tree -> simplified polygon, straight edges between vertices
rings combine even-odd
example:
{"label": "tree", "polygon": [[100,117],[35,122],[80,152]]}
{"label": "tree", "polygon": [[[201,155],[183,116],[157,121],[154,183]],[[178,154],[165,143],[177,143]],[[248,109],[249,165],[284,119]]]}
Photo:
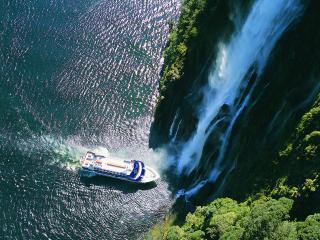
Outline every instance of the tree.
{"label": "tree", "polygon": [[297,226],[299,239],[304,240],[313,240],[320,239],[320,214],[316,214],[308,216],[304,222],[300,222]]}
{"label": "tree", "polygon": [[167,240],[181,240],[186,239],[185,236],[185,234],[183,230],[178,226],[172,226],[172,228],[171,226],[165,235],[164,239]]}
{"label": "tree", "polygon": [[296,224],[296,222],[293,222],[285,221],[281,223],[276,230],[272,235],[272,240],[284,240],[282,239],[291,240],[297,240],[298,238]]}

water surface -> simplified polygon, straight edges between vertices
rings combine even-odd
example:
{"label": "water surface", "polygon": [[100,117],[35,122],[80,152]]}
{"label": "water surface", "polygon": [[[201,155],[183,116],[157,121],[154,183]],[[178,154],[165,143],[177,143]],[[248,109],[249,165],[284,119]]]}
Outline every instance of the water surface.
{"label": "water surface", "polygon": [[0,151],[2,156],[0,163],[0,228],[2,239],[137,239],[162,217],[171,204],[170,195],[165,182],[158,181],[156,186],[151,185],[142,187],[103,178],[86,179],[79,176],[77,158],[88,149],[100,147],[108,150],[115,155],[142,159],[154,166],[158,166],[163,155],[148,150],[149,129],[157,95],[157,86],[159,78],[161,54],[166,43],[168,32],[168,21],[175,21],[178,16],[179,0],[150,1],[134,0],[89,0],[13,1],[5,0],[0,5]]}

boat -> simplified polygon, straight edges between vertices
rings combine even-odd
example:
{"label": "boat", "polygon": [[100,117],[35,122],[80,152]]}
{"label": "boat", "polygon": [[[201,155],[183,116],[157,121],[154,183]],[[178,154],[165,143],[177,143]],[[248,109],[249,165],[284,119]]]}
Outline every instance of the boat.
{"label": "boat", "polygon": [[159,179],[159,174],[155,170],[150,167],[145,165],[142,161],[136,160],[129,160],[100,155],[95,153],[89,150],[85,155],[80,157],[80,162],[82,170],[89,173],[91,177],[92,176],[99,175],[119,179],[137,183],[144,183],[153,182]]}

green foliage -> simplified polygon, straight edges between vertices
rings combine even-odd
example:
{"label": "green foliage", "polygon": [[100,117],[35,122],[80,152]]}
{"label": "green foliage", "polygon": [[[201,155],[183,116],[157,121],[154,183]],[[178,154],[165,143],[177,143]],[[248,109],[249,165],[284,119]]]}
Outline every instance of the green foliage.
{"label": "green foliage", "polygon": [[307,112],[303,116],[298,124],[296,131],[293,135],[283,151],[280,152],[276,167],[277,175],[270,176],[271,179],[277,179],[275,186],[273,186],[270,192],[270,196],[285,196],[294,198],[303,197],[307,198],[308,195],[319,190],[320,160],[320,94],[312,108]]}
{"label": "green foliage", "polygon": [[289,143],[283,151],[280,151],[279,156],[283,158],[284,157],[288,157],[291,152],[292,152],[293,148],[292,143]]}
{"label": "green foliage", "polygon": [[145,238],[147,240],[162,240],[164,237],[164,235],[173,224],[173,223],[176,219],[176,215],[172,214],[168,215],[161,221],[152,227],[152,228],[148,233]]}
{"label": "green foliage", "polygon": [[272,233],[271,239],[276,240],[284,240],[282,239],[290,240],[294,240],[298,239],[297,229],[296,226],[296,222],[293,222],[285,221],[280,224],[279,225],[273,234]]}
{"label": "green foliage", "polygon": [[[239,190],[240,194],[233,196],[241,196],[249,197],[246,201],[240,204],[229,198],[218,199],[206,206],[198,207],[193,214],[188,214],[185,222],[181,227],[175,226],[171,227],[166,231],[163,239],[271,239],[275,240],[286,239],[320,239],[320,214],[311,215],[301,222],[294,222],[294,216],[289,216],[293,201],[287,198],[293,199],[301,206],[309,206],[308,196],[319,194],[320,177],[320,94],[311,109],[304,114],[282,150],[278,149],[279,155],[270,159],[262,159],[260,168],[254,168],[255,174],[250,167],[242,166],[243,171],[239,175],[240,179],[250,173],[254,177],[250,178],[251,189],[244,184],[243,189]],[[199,19],[208,0],[185,0],[183,6],[180,19],[177,25],[173,25],[166,50],[164,54],[165,60],[160,85],[160,100],[166,96],[166,92],[170,88],[170,84],[182,78],[184,66],[188,55],[193,48],[191,43],[193,39],[202,34]],[[256,200],[257,195],[261,197]]]}
{"label": "green foliage", "polygon": [[[211,216],[209,220],[209,224],[206,230],[207,235],[212,239],[217,239],[218,237],[228,233],[232,230],[236,230],[235,228],[243,217],[247,215],[250,209],[247,205],[243,204],[240,205],[235,201],[229,198],[221,198],[223,199],[218,199],[210,204],[208,207],[208,212],[210,212]],[[242,228],[238,228],[238,232],[242,232]]]}
{"label": "green foliage", "polygon": [[219,239],[222,240],[236,240],[241,239],[241,235],[242,236],[244,232],[244,228],[243,228],[239,226],[233,226],[226,232],[222,234],[224,235],[221,235]]}
{"label": "green foliage", "polygon": [[[307,201],[309,194],[319,192],[320,178],[320,159],[319,155],[320,133],[320,95],[315,104],[302,118],[295,132],[283,151],[279,152],[279,157],[273,166],[277,170],[267,177],[270,184],[265,192],[260,192],[258,199],[252,197],[240,204],[229,198],[224,198],[218,199],[206,206],[198,207],[194,213],[187,216],[184,224],[180,227],[175,226],[170,228],[166,235],[168,239],[239,239],[244,240],[255,239],[259,239],[282,240],[280,239],[303,240],[320,239],[320,214],[316,214],[308,216],[305,221],[299,222],[293,221],[289,214],[294,202],[294,201],[282,196],[294,199],[299,199],[299,205],[302,201]],[[280,199],[277,200],[270,198],[272,196]],[[263,193],[267,193],[266,197]]]}
{"label": "green foliage", "polygon": [[[172,226],[165,234],[165,240],[200,240],[204,239],[213,240],[245,240],[260,239],[281,240],[285,239],[292,240],[303,240],[320,239],[320,214],[316,214],[308,216],[305,221],[301,222],[292,221],[289,214],[294,202],[293,200],[286,198],[264,200],[259,199],[250,203],[248,201],[239,204],[235,201],[229,198],[222,198],[214,201],[206,206],[197,208],[194,214],[188,214],[185,222],[181,227],[177,226]],[[195,222],[199,219],[199,223]]]}
{"label": "green foliage", "polygon": [[306,240],[311,240],[320,239],[320,214],[313,214],[315,215],[308,216],[304,222],[298,223],[298,225],[297,226],[299,239]]}
{"label": "green foliage", "polygon": [[298,188],[293,186],[292,187],[287,184],[287,178],[280,178],[277,182],[277,183],[276,187],[274,187],[270,194],[273,196],[284,196],[288,197],[295,198],[299,197],[301,195]]}
{"label": "green foliage", "polygon": [[165,238],[163,239],[170,240],[179,240],[186,239],[185,236],[185,234],[183,230],[178,226],[173,226],[169,228],[165,235]]}
{"label": "green foliage", "polygon": [[316,178],[312,179],[307,178],[304,183],[302,189],[304,191],[315,192],[319,187],[319,183],[318,185],[319,179],[319,175],[317,175]]}
{"label": "green foliage", "polygon": [[195,240],[202,240],[204,239],[204,235],[205,235],[203,231],[199,230],[186,234],[186,239]]}
{"label": "green foliage", "polygon": [[313,106],[315,107],[313,108],[302,117],[302,119],[297,128],[297,134],[305,134],[315,129],[320,129],[320,106],[319,102],[316,102],[317,106]]}
{"label": "green foliage", "polygon": [[180,79],[183,73],[183,68],[186,57],[188,50],[188,46],[191,40],[197,36],[198,34],[197,26],[196,25],[198,16],[203,10],[207,0],[185,0],[182,7],[180,16],[179,21],[176,26],[170,25],[171,31],[165,52],[164,53],[164,63],[162,76],[160,80],[159,91],[160,89],[160,102],[163,98],[167,89],[167,85],[171,82]]}
{"label": "green foliage", "polygon": [[191,228],[194,232],[194,230],[198,230],[202,229],[204,223],[205,217],[202,215],[198,213],[200,212],[194,212],[196,213],[192,214],[189,213],[186,218],[186,222],[183,229],[186,231],[189,231]]}
{"label": "green foliage", "polygon": [[236,216],[235,212],[229,212],[227,213],[218,215],[218,214],[213,215],[213,216],[210,221],[209,226],[206,231],[210,237],[210,238],[215,239],[221,236],[225,233],[229,232],[235,223],[237,219],[237,214]]}
{"label": "green foliage", "polygon": [[273,234],[283,220],[287,220],[289,217],[289,212],[292,206],[293,201],[285,198],[282,198],[278,200],[273,199],[264,203],[254,206],[251,210],[249,215],[246,220],[245,225],[245,230],[243,235],[243,239],[267,239],[271,238]]}

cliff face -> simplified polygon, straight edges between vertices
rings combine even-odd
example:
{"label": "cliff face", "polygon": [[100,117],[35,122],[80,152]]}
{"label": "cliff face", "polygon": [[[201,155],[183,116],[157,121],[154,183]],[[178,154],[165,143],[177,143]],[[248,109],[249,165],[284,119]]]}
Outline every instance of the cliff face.
{"label": "cliff face", "polygon": [[180,19],[178,23],[172,26],[172,29],[164,56],[165,61],[162,70],[162,75],[159,86],[160,98],[155,113],[155,118],[150,138],[152,147],[156,147],[169,141],[173,137],[170,128],[176,115],[181,119],[181,115],[187,124],[182,124],[179,130],[179,139],[187,138],[193,130],[197,119],[196,118],[197,105],[202,97],[199,91],[206,82],[209,69],[212,63],[212,59],[216,58],[218,44],[220,40],[227,39],[230,35],[233,29],[233,24],[228,15],[231,11],[231,6],[226,1],[218,0],[213,1],[201,0],[186,0],[182,6]]}
{"label": "cliff face", "polygon": [[[285,33],[275,48],[259,84],[257,88],[254,104],[250,106],[240,119],[238,125],[239,133],[235,132],[235,139],[229,151],[232,159],[236,155],[231,153],[237,152],[238,156],[237,166],[234,170],[232,175],[228,181],[227,185],[232,186],[232,190],[228,187],[228,191],[233,193],[235,197],[257,191],[267,181],[264,178],[264,173],[279,170],[277,166],[270,163],[277,162],[279,158],[279,153],[287,143],[292,141],[296,142],[305,140],[305,135],[318,130],[319,128],[316,120],[311,122],[309,128],[308,133],[302,133],[295,128],[303,128],[303,120],[299,120],[304,113],[304,118],[310,114],[309,110],[311,105],[317,106],[318,102],[317,97],[319,90],[319,69],[320,52],[317,47],[317,43],[320,39],[320,31],[315,28],[315,22],[320,23],[320,17],[316,12],[320,7],[319,3],[312,1],[305,8],[304,13],[295,25]],[[299,172],[287,169],[287,175],[292,175],[292,178],[299,177]],[[243,180],[243,184],[239,184],[239,179]],[[319,168],[315,168],[314,171],[319,171]],[[311,162],[303,162],[308,165]],[[302,160],[306,158],[301,156]],[[283,168],[288,167],[284,165]]]}
{"label": "cliff face", "polygon": [[[247,90],[252,89],[248,103],[237,117],[230,134],[222,161],[221,172],[214,181],[207,181],[205,177],[214,166],[221,149],[221,132],[228,128],[230,120],[223,120],[216,131],[212,131],[205,142],[199,164],[190,173],[179,172],[177,188],[187,188],[201,182],[201,189],[190,197],[196,203],[204,203],[213,196],[227,196],[242,200],[256,194],[264,194],[277,197],[282,196],[297,198],[297,203],[317,199],[320,168],[318,133],[319,129],[318,112],[319,102],[316,97],[319,91],[320,63],[320,51],[318,47],[320,40],[320,31],[317,27],[320,23],[320,3],[316,1],[303,2],[301,14],[281,36],[273,48],[262,73],[259,73],[254,64],[251,68],[247,87],[238,98],[240,103]],[[160,98],[155,114],[155,119],[151,132],[151,146],[156,147],[167,143],[171,155],[179,155],[180,149],[194,133],[199,121],[199,106],[203,98],[203,89],[207,84],[210,71],[216,64],[217,55],[221,43],[227,43],[245,19],[252,5],[251,1],[245,1],[240,4],[236,1],[199,1],[187,0],[184,4],[179,23],[173,27],[170,39],[164,55],[165,60],[160,83]],[[303,214],[300,205],[293,206],[297,213],[304,215],[316,210],[314,205]],[[218,116],[226,116],[231,107],[226,103],[219,111]],[[177,175],[173,166],[168,175]],[[303,189],[310,189],[305,194]]]}

